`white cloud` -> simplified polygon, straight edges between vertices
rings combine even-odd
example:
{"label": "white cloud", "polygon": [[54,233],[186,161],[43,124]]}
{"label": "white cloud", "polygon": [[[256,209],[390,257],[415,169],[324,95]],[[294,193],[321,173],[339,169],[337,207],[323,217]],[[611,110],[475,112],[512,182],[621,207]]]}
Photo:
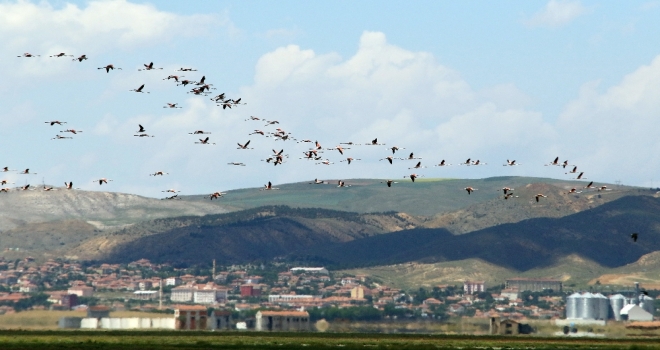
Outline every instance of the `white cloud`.
{"label": "white cloud", "polygon": [[557,0],[550,0],[542,10],[538,12],[530,18],[524,21],[525,24],[531,27],[558,27],[568,23],[587,12],[587,10],[579,1]]}
{"label": "white cloud", "polygon": [[[560,116],[557,127],[559,133],[563,135],[565,148],[577,156],[580,161],[590,165],[597,174],[624,179],[624,183],[631,184],[647,183],[652,180],[653,174],[660,172],[660,165],[653,160],[660,151],[660,140],[658,136],[660,108],[657,103],[660,98],[660,55],[649,64],[641,67],[624,77],[621,82],[603,92],[599,92],[599,82],[592,82],[584,84],[577,99],[568,104]],[[606,178],[607,181],[614,181],[614,178]]]}
{"label": "white cloud", "polygon": [[227,18],[221,19],[208,15],[197,15],[183,16],[157,10],[154,6],[147,4],[136,4],[123,0],[90,2],[84,8],[68,3],[58,10],[46,2],[34,3],[24,0],[16,2],[0,4],[0,37],[5,47],[17,50],[16,55],[28,51],[34,54],[49,55],[61,52],[71,53],[76,49],[85,49],[85,53],[124,49],[145,45],[151,45],[180,36],[194,36],[203,34],[214,25],[224,25],[231,29],[233,26]]}

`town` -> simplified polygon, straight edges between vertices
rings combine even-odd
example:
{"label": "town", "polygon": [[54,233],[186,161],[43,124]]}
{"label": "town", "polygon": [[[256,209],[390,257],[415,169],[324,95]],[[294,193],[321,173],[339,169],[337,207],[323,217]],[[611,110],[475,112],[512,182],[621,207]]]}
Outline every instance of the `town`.
{"label": "town", "polygon": [[[575,303],[576,294],[565,290],[560,280],[547,279],[511,278],[504,285],[488,286],[482,281],[466,281],[457,285],[438,285],[431,288],[419,288],[408,290],[393,288],[370,276],[332,272],[322,267],[298,267],[276,262],[256,265],[197,267],[176,268],[168,264],[154,264],[144,259],[125,264],[99,264],[52,259],[39,263],[30,257],[13,261],[0,260],[0,314],[6,315],[27,310],[75,310],[108,317],[110,312],[132,310],[146,312],[176,314],[179,321],[166,327],[187,329],[206,328],[207,310],[216,316],[226,316],[222,327],[243,329],[274,330],[312,329],[311,323],[321,320],[370,321],[394,320],[403,321],[423,320],[440,322],[461,317],[510,320],[519,324],[531,320],[562,320],[567,316],[583,322],[586,317],[595,321],[611,318],[606,314],[595,314],[583,317],[577,309],[566,310],[567,300]],[[630,314],[630,319],[653,320],[653,302],[646,301],[647,315]],[[296,316],[297,324],[272,323],[273,316]],[[261,318],[268,314],[271,323],[263,326]],[[75,323],[59,326],[78,328],[81,322]],[[101,327],[101,323],[94,323],[93,328]],[[189,321],[184,320],[181,315],[188,315]]]}

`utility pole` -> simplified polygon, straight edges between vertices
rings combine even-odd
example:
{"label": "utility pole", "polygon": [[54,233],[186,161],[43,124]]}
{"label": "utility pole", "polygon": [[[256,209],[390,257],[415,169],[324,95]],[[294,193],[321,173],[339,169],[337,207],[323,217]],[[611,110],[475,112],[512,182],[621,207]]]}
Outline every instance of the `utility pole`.
{"label": "utility pole", "polygon": [[163,293],[162,286],[162,277],[161,280],[159,282],[160,287],[159,290],[159,310],[162,310],[162,297]]}

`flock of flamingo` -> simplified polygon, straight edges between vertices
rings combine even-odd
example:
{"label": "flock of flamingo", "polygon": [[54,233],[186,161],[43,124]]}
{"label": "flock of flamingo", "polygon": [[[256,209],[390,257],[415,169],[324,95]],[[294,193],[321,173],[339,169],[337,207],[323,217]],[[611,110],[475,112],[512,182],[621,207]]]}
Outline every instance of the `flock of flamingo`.
{"label": "flock of flamingo", "polygon": [[[344,142],[334,147],[324,148],[318,141],[309,139],[296,139],[288,132],[279,127],[275,127],[274,131],[267,131],[256,129],[248,135],[271,138],[276,141],[290,141],[310,145],[299,159],[311,161],[318,165],[330,165],[335,163],[321,155],[326,151],[335,151],[344,158],[340,161],[348,165],[361,160],[348,155],[349,151],[362,146],[371,147],[383,147],[384,152],[392,153],[380,159],[391,165],[399,161],[416,161],[408,169],[413,170],[426,168],[419,157],[412,152],[406,157],[396,157],[397,153],[406,148],[381,143],[377,138],[364,143]],[[212,84],[206,82],[206,77],[202,76],[199,80],[186,79],[181,73],[173,73],[162,79],[172,81],[178,86],[190,87],[189,94],[207,96],[215,89]],[[566,174],[575,174],[574,180],[587,180],[583,172],[575,165],[569,164],[568,159],[562,163],[558,157],[544,165],[559,167],[566,170]],[[240,98],[236,99],[228,98],[224,92],[209,99],[224,109],[233,108],[243,104]],[[282,148],[278,151],[273,149],[272,154],[262,160],[275,166],[285,163],[289,157]],[[201,145],[216,145],[211,140],[209,131],[196,130],[188,133],[200,137],[195,143]],[[585,190],[610,191],[606,186],[594,186],[593,181],[581,188],[574,187],[567,193],[580,193]],[[244,121],[264,123],[264,127],[270,127],[279,126],[279,121],[251,116]],[[59,131],[63,134],[68,132],[71,136],[56,135],[51,139],[58,140],[71,139],[84,131],[72,128]],[[456,166],[487,166],[482,160],[469,158]],[[153,137],[142,124],[138,124],[138,130],[134,132],[134,137],[147,138]],[[52,58],[73,57],[72,61],[83,62],[89,58],[85,55],[77,57],[63,53],[48,56]],[[517,198],[513,188],[503,187],[503,199]],[[178,199],[179,190],[169,189],[161,191],[169,195],[163,199]],[[12,190],[36,190],[27,184],[13,189],[7,187],[1,188],[0,192],[8,192]],[[155,67],[153,62],[145,64],[138,71],[164,70],[162,67]],[[96,68],[109,74],[115,70],[123,70],[111,64]],[[237,142],[237,150],[250,150],[251,139],[243,143]],[[218,199],[227,193],[216,191],[204,197],[211,200]],[[63,126],[66,121],[53,120],[44,122],[50,126]],[[403,177],[413,182],[424,175],[412,173]],[[260,191],[280,190],[269,181]],[[143,85],[128,91],[138,93],[149,93]],[[448,167],[453,165],[443,159],[433,167]],[[101,178],[93,181],[100,185],[107,184],[113,179]],[[162,108],[182,108],[176,103],[167,102]],[[507,160],[502,166],[520,166],[515,160]],[[532,198],[537,202],[548,196],[540,192]],[[352,186],[339,179],[336,186],[342,188]],[[176,72],[193,72],[197,69],[181,67]],[[164,176],[169,174],[163,171],[156,171],[149,176]],[[479,189],[471,187],[462,188],[470,195]],[[381,181],[389,187],[399,182],[392,180]],[[64,189],[70,190],[74,189],[72,182],[65,182]],[[309,184],[327,184],[330,182],[316,179]],[[20,58],[33,58],[41,56],[25,53]],[[44,184],[42,191],[52,191],[57,189]],[[26,169],[17,173],[27,175],[37,174]],[[238,166],[247,166],[242,162],[230,162],[229,165]],[[0,172],[11,172],[16,170],[4,167]],[[0,185],[14,184],[6,180],[0,180]]]}

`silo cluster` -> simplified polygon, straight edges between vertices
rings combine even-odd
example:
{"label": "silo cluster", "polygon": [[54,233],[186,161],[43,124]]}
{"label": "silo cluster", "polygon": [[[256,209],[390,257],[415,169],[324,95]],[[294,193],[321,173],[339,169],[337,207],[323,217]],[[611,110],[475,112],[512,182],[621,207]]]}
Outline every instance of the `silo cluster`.
{"label": "silo cluster", "polygon": [[566,302],[566,319],[602,320],[613,319],[618,321],[623,320],[620,312],[626,305],[638,303],[640,307],[652,315],[655,313],[654,304],[654,299],[646,295],[641,294],[638,298],[627,298],[620,294],[613,295],[608,298],[599,293],[594,294],[588,292],[584,293],[575,293],[567,297]]}

